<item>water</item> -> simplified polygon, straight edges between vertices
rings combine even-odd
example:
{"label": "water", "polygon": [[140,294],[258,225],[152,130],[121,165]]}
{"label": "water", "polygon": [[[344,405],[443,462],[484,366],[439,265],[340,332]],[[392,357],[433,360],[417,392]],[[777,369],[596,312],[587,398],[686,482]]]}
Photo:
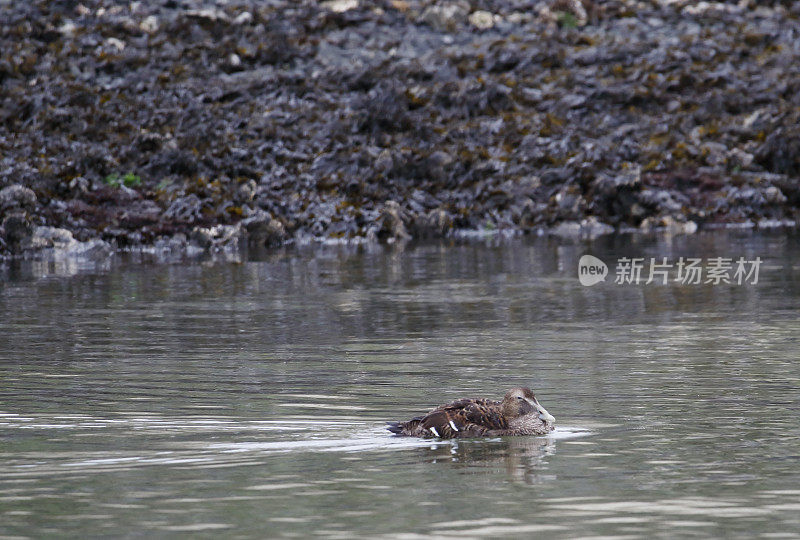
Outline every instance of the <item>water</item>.
{"label": "water", "polygon": [[[731,232],[669,238],[619,237],[576,243],[537,239],[414,246],[406,249],[333,247],[279,251],[245,263],[159,264],[135,261],[77,273],[58,264],[22,263],[0,272],[0,535],[25,537],[170,536],[188,532],[194,537],[450,538],[547,535],[556,538],[583,536],[795,536],[800,530],[800,366],[797,359],[800,243],[795,235]],[[447,442],[390,437],[383,422],[404,419],[457,396],[497,396],[515,384],[531,385],[559,425],[553,436]],[[619,257],[741,256],[764,259],[758,285],[613,285],[613,279],[588,289],[575,278],[578,257],[587,251],[611,263]]]}

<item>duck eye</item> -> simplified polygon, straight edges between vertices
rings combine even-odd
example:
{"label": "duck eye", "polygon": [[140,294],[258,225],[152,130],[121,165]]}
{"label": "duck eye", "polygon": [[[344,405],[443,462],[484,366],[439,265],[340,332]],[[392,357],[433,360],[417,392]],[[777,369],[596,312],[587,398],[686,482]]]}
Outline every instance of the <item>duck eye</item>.
{"label": "duck eye", "polygon": [[521,396],[517,396],[517,399],[522,400],[523,398]]}

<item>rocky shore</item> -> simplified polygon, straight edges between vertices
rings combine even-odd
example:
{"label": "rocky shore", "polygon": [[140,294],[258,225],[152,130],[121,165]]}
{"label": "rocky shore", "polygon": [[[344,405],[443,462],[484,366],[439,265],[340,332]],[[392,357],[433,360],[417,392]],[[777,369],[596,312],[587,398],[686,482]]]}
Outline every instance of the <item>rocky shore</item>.
{"label": "rocky shore", "polygon": [[449,236],[463,232],[593,235],[627,229],[689,231],[712,226],[796,226],[800,197],[800,9],[795,2],[582,1],[576,0],[292,0],[26,1],[0,0],[0,257],[31,256],[52,248],[100,258],[115,250],[148,247],[202,251],[313,241],[382,241]]}

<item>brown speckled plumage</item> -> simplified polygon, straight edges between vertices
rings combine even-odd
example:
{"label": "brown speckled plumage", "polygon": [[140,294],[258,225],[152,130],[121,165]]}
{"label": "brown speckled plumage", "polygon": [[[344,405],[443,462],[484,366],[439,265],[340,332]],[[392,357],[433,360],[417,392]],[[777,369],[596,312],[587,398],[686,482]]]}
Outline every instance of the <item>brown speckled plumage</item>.
{"label": "brown speckled plumage", "polygon": [[387,429],[398,435],[431,438],[454,438],[521,435],[542,435],[554,430],[554,419],[538,402],[530,389],[518,387],[509,390],[502,401],[483,399],[462,398],[435,408],[425,415],[416,417],[406,422],[390,422]]}

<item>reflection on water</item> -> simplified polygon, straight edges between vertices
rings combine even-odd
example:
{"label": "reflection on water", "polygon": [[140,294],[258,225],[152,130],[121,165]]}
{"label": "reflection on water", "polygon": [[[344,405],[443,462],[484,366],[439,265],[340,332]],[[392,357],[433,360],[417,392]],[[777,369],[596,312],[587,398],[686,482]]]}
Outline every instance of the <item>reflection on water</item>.
{"label": "reflection on water", "polygon": [[462,440],[445,445],[434,445],[420,453],[420,460],[427,460],[431,463],[451,462],[457,471],[474,475],[484,473],[490,476],[506,474],[509,480],[531,484],[541,483],[552,477],[544,473],[545,469],[545,457],[554,455],[556,447],[553,437],[520,437],[489,441]]}
{"label": "reflection on water", "polygon": [[[214,262],[179,264],[118,261],[103,268],[76,268],[25,262],[0,270],[0,536],[159,536],[182,531],[205,536],[367,537],[604,536],[780,536],[800,530],[798,385],[796,306],[800,295],[796,236],[721,232],[684,237],[614,237],[579,244],[530,239],[485,244],[421,245],[402,250],[364,246],[277,251],[245,263]],[[448,441],[393,437],[383,428],[386,420],[404,419],[450,399],[467,396],[500,397],[512,385],[531,385],[544,406],[557,417],[558,430],[549,436]],[[578,258],[587,251],[609,262],[621,257],[759,256],[765,261],[758,286],[617,286],[610,282],[582,288],[574,274]]]}

